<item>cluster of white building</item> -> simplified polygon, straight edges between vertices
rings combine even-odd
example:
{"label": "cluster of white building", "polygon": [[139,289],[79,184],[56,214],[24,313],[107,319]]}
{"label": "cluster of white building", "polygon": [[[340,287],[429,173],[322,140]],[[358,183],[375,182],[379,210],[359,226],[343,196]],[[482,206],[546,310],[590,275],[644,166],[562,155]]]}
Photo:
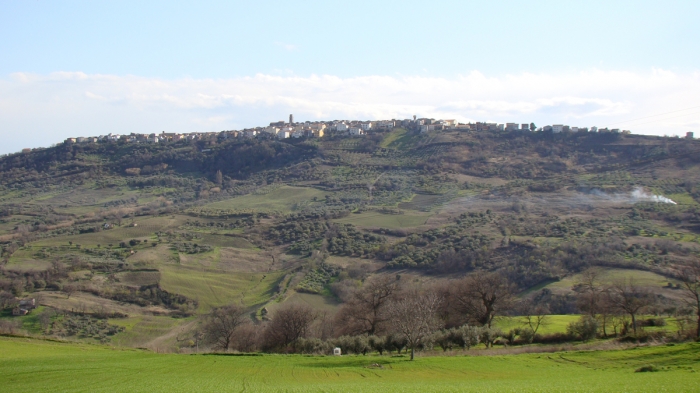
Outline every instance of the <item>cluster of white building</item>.
{"label": "cluster of white building", "polygon": [[157,143],[167,141],[194,140],[223,140],[240,137],[255,137],[259,135],[269,135],[280,139],[291,138],[322,138],[330,132],[337,134],[352,136],[361,136],[372,130],[389,130],[399,126],[422,133],[443,130],[480,131],[513,131],[517,130],[532,131],[541,131],[557,133],[568,132],[607,132],[629,134],[628,130],[611,129],[592,127],[577,127],[560,124],[548,125],[537,129],[533,123],[507,123],[503,124],[482,122],[470,123],[458,123],[454,119],[440,120],[426,118],[398,119],[371,121],[345,120],[306,122],[295,123],[291,114],[288,122],[283,121],[273,122],[266,127],[259,127],[217,132],[201,133],[181,133],[141,134],[132,133],[127,135],[113,134],[104,135],[97,137],[79,137],[66,139],[65,143],[94,143],[100,141],[123,141],[129,143]]}

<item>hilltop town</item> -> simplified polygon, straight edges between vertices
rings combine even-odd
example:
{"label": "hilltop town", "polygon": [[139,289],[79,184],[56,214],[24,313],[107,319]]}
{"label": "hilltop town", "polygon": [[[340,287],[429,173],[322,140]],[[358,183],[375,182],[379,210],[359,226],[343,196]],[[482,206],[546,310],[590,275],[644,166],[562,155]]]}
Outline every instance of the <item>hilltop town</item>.
{"label": "hilltop town", "polygon": [[266,135],[280,139],[295,138],[321,138],[328,135],[347,136],[361,136],[373,131],[380,130],[385,131],[400,127],[422,133],[434,131],[516,131],[564,133],[569,132],[580,133],[613,133],[630,134],[629,130],[599,128],[595,126],[590,127],[580,127],[561,124],[547,125],[539,128],[533,123],[498,123],[486,122],[460,123],[453,119],[416,118],[408,119],[375,120],[371,121],[349,120],[317,121],[294,122],[293,114],[289,116],[289,122],[282,121],[272,122],[267,127],[256,127],[239,130],[228,130],[216,132],[170,133],[163,131],[159,134],[155,133],[147,134],[138,133],[122,134],[115,134],[87,137],[73,137],[65,139],[65,143],[96,143],[100,141],[123,141],[129,143],[146,143],[173,142],[183,140],[197,140],[222,141],[233,138],[249,138]]}

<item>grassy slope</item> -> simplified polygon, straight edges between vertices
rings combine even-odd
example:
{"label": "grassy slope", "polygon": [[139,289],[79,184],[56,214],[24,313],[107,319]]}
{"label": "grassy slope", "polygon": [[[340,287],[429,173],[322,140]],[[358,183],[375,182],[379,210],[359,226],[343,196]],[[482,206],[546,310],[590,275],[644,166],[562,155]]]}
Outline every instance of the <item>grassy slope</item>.
{"label": "grassy slope", "polygon": [[[579,320],[580,315],[548,315],[543,323],[539,328],[537,332],[539,334],[565,333],[568,325]],[[500,317],[495,319],[495,322],[493,326],[500,329],[505,332],[515,328],[521,328],[525,326],[525,322],[523,317]]]}
{"label": "grassy slope", "polygon": [[352,214],[344,218],[335,220],[337,222],[351,224],[362,227],[378,227],[395,229],[400,228],[408,228],[423,225],[430,216],[429,214],[412,212],[398,215],[396,214],[384,214],[377,212],[371,211],[358,214]]}
{"label": "grassy slope", "polygon": [[[77,345],[17,338],[0,338],[0,385],[5,391],[22,392],[51,391],[130,392],[250,391],[255,392],[278,391],[352,391],[356,392],[373,391],[397,392],[412,391],[430,392],[463,391],[525,392],[596,391],[695,391],[700,384],[700,375],[694,371],[700,367],[700,343],[613,351],[574,352],[496,356],[419,358],[411,363],[405,357],[349,356],[340,357],[271,355],[259,356],[212,356],[164,355],[135,350],[117,350],[99,346]],[[654,373],[635,373],[634,369],[650,363],[665,369]],[[372,363],[382,364],[383,368],[369,368]]]}
{"label": "grassy slope", "polygon": [[208,311],[211,307],[234,303],[242,300],[244,304],[249,305],[264,303],[272,294],[277,283],[284,272],[258,273],[248,273],[244,272],[230,273],[178,266],[168,265],[161,268],[162,275],[161,284],[163,288],[186,296],[199,302],[201,311]]}
{"label": "grassy slope", "polygon": [[313,188],[284,186],[263,195],[255,195],[251,194],[205,205],[206,209],[222,209],[245,210],[268,211],[289,212],[294,204],[299,203],[309,202],[315,197],[319,199],[324,199],[327,193]]}

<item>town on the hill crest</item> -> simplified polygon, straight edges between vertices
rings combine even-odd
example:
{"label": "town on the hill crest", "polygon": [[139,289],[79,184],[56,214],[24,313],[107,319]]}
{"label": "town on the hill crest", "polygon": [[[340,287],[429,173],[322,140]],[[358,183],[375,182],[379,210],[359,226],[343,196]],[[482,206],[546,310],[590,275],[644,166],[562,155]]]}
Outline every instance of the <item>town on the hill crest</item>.
{"label": "town on the hill crest", "polygon": [[[388,130],[399,127],[422,133],[433,131],[514,131],[519,130],[531,132],[574,133],[612,133],[631,134],[629,130],[599,128],[595,126],[590,127],[580,127],[561,124],[548,125],[537,128],[534,123],[498,123],[486,122],[460,123],[453,119],[416,118],[399,120],[395,119],[367,121],[352,120],[315,121],[295,122],[291,113],[288,122],[282,121],[272,122],[267,126],[214,132],[170,133],[163,131],[159,133],[143,134],[139,133],[102,135],[95,137],[73,137],[65,139],[65,143],[95,143],[101,141],[124,141],[128,143],[156,143],[169,141],[192,140],[224,140],[245,137],[250,138],[262,135],[274,136],[280,139],[293,138],[320,138],[326,135],[362,136],[374,130]],[[688,132],[686,138],[693,138],[693,132]]]}

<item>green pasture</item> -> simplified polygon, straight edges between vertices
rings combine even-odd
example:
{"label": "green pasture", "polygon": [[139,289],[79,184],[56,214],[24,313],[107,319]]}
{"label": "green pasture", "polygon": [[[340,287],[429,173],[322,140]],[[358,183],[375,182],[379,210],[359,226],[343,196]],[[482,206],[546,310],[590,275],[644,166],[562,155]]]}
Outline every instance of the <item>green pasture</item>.
{"label": "green pasture", "polygon": [[[469,391],[488,392],[653,392],[664,391],[683,392],[696,391],[700,385],[700,344],[694,343],[671,346],[647,347],[609,351],[586,351],[494,356],[418,357],[413,363],[405,357],[377,356],[320,356],[274,355],[246,356],[161,354],[138,350],[117,349],[102,346],[0,337],[0,384],[4,391],[21,392],[56,391],[87,392],[177,392],[208,391],[283,392],[461,392]],[[649,364],[656,366],[659,372],[634,373],[636,369]]]}
{"label": "green pasture", "polygon": [[141,347],[146,345],[150,342],[158,339],[166,335],[174,329],[190,320],[179,318],[174,318],[166,316],[140,315],[127,318],[113,319],[108,320],[110,324],[124,327],[125,331],[117,334],[110,339],[112,344],[124,347]]}
{"label": "green pasture", "polygon": [[[569,323],[578,321],[581,315],[549,315],[546,316],[542,325],[538,329],[537,333],[540,334],[565,333]],[[505,332],[507,332],[512,329],[526,327],[525,319],[522,317],[497,317],[494,322],[493,327],[498,328]]]}
{"label": "green pasture", "polygon": [[219,210],[260,211],[270,211],[287,212],[291,211],[296,204],[308,203],[315,197],[319,199],[325,199],[326,192],[317,189],[306,187],[302,187],[283,186],[263,195],[257,195],[251,194],[205,205],[202,209],[209,210]]}
{"label": "green pasture", "polygon": [[370,211],[357,214],[352,214],[341,219],[334,220],[335,222],[351,224],[362,227],[378,227],[396,229],[401,228],[414,227],[423,225],[430,216],[430,214],[413,212],[407,212],[403,214],[385,214],[374,211]]}
{"label": "green pasture", "polygon": [[163,265],[160,269],[161,275],[160,286],[167,291],[180,294],[198,301],[200,310],[207,311],[212,307],[241,302],[249,306],[266,302],[273,294],[277,283],[284,273],[280,272],[259,273],[231,272],[175,265]]}
{"label": "green pasture", "polygon": [[327,312],[331,315],[337,311],[340,304],[338,301],[331,297],[315,294],[296,292],[286,299],[283,303],[271,302],[271,304],[266,307],[270,313],[274,313],[277,308],[284,304],[300,304],[307,305],[320,312]]}
{"label": "green pasture", "polygon": [[248,249],[255,248],[255,245],[254,245],[244,238],[240,237],[220,235],[221,234],[201,234],[202,241],[197,241],[198,243],[210,245],[216,247],[228,247]]}
{"label": "green pasture", "polygon": [[415,145],[414,140],[420,136],[416,135],[403,128],[396,128],[390,133],[385,137],[380,146],[384,148],[399,149],[407,149]]}
{"label": "green pasture", "polygon": [[[566,333],[568,324],[579,321],[581,315],[575,314],[569,315],[547,315],[537,331],[537,334],[544,335],[558,333]],[[641,321],[647,319],[654,319],[661,318],[666,321],[666,326],[648,326],[638,328],[646,332],[653,332],[666,331],[668,336],[672,336],[678,331],[678,327],[676,318],[661,317],[650,315],[638,315],[636,320]],[[492,326],[501,330],[506,333],[512,329],[527,327],[526,319],[520,315],[516,317],[497,317],[494,321]],[[611,318],[608,318],[606,325],[606,331],[608,335],[613,334],[613,327]],[[599,328],[599,334],[602,334],[602,325]]]}
{"label": "green pasture", "polygon": [[149,217],[147,218],[138,218],[132,222],[137,225],[133,227],[131,221],[126,222],[120,227],[116,227],[98,232],[56,237],[39,240],[30,244],[34,247],[57,246],[66,246],[71,242],[85,246],[94,247],[98,244],[104,247],[110,244],[117,247],[120,242],[132,239],[142,239],[152,237],[156,232],[177,227],[184,220],[180,217]]}
{"label": "green pasture", "polygon": [[[676,283],[676,281],[655,273],[646,271],[639,270],[623,269],[606,268],[600,270],[600,276],[599,280],[602,285],[608,285],[613,283],[618,280],[626,280],[631,278],[635,284],[640,286],[660,288],[666,286],[669,281]],[[547,285],[546,288],[552,289],[567,290],[571,289],[576,284],[581,282],[581,274],[575,274],[566,277],[559,281]]]}

